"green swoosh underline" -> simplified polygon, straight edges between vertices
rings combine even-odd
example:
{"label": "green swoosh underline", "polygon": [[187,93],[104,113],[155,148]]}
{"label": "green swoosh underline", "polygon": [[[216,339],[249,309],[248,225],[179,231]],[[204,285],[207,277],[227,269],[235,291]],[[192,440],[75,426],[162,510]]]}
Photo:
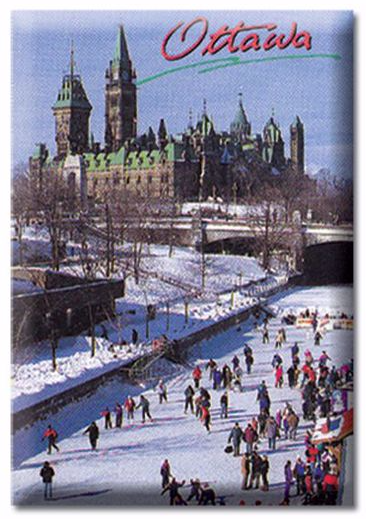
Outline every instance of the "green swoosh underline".
{"label": "green swoosh underline", "polygon": [[340,60],[341,56],[338,54],[326,54],[322,53],[322,54],[290,55],[251,59],[243,60],[238,57],[233,57],[207,60],[201,61],[191,64],[171,68],[147,77],[136,82],[137,86],[140,86],[144,84],[174,73],[189,69],[201,67],[208,67],[198,71],[199,74],[209,73],[219,69],[240,65],[245,65],[254,63],[269,62],[284,60],[318,59],[329,59]]}

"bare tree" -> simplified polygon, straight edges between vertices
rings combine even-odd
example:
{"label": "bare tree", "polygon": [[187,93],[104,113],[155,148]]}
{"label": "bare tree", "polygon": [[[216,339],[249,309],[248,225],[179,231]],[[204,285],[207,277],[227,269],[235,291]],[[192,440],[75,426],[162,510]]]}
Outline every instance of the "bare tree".
{"label": "bare tree", "polygon": [[12,215],[15,221],[15,229],[19,250],[19,264],[23,266],[24,260],[24,245],[23,240],[24,230],[29,220],[32,208],[31,203],[31,192],[29,175],[27,170],[18,170],[16,175],[13,179],[12,188]]}
{"label": "bare tree", "polygon": [[43,188],[34,193],[35,203],[36,208],[40,212],[43,219],[50,238],[52,266],[54,270],[58,271],[60,267],[60,262],[64,253],[65,243],[63,240],[66,235],[67,228],[64,216],[66,206],[69,202],[67,185],[59,172],[55,171],[49,171],[43,183]]}
{"label": "bare tree", "polygon": [[258,256],[260,256],[262,265],[264,269],[268,269],[272,257],[275,251],[280,248],[285,248],[288,246],[289,232],[289,224],[283,214],[284,210],[283,202],[281,198],[281,194],[278,188],[268,184],[262,187],[262,194],[256,205],[250,213],[250,216],[255,228],[255,249]]}

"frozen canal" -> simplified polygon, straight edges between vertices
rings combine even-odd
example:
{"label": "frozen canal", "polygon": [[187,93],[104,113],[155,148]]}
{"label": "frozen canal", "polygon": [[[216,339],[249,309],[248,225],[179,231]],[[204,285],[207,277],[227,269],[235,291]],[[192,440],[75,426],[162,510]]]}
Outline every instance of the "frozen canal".
{"label": "frozen canal", "polygon": [[[219,418],[219,400],[223,390],[213,392],[208,377],[208,371],[204,371],[202,385],[211,391],[212,399],[212,429],[209,435],[195,416],[183,414],[185,388],[192,382],[190,369],[179,371],[175,377],[166,381],[168,388],[168,403],[159,405],[156,393],[149,387],[144,392],[151,402],[152,423],[141,424],[141,411],[137,410],[134,424],[128,426],[125,419],[122,430],[114,429],[105,431],[100,413],[107,405],[112,409],[117,401],[123,402],[128,393],[137,397],[143,389],[137,386],[128,386],[115,381],[99,389],[94,395],[82,402],[71,404],[43,422],[39,422],[27,430],[15,433],[14,440],[13,500],[15,504],[43,504],[43,490],[39,472],[44,461],[49,458],[55,470],[54,499],[45,505],[141,505],[145,504],[168,505],[168,494],[161,496],[160,466],[165,458],[169,459],[173,474],[178,480],[194,478],[209,482],[220,496],[225,496],[226,505],[238,505],[242,498],[249,506],[259,499],[265,504],[277,505],[283,497],[284,464],[288,460],[294,461],[298,455],[304,456],[304,434],[308,424],[301,419],[299,433],[296,441],[279,440],[276,452],[269,452],[266,439],[259,443],[259,454],[269,454],[270,469],[269,476],[270,488],[268,493],[258,490],[244,491],[240,490],[241,482],[240,459],[224,452],[230,431],[237,420],[243,428],[258,412],[256,389],[261,380],[266,380],[272,402],[272,415],[288,401],[302,417],[300,389],[289,390],[286,376],[283,390],[274,388],[274,377],[271,362],[274,352],[274,339],[281,322],[281,312],[318,308],[320,313],[344,312],[352,315],[352,288],[348,286],[325,287],[297,288],[271,298],[270,304],[278,316],[270,321],[270,344],[263,346],[260,332],[253,330],[253,322],[249,321],[195,347],[190,358],[191,365],[199,364],[203,366],[213,357],[221,369],[225,361],[231,368],[231,360],[236,353],[244,369],[243,347],[246,342],[253,348],[254,366],[252,375],[244,375],[244,393],[230,393],[228,420]],[[352,357],[352,332],[341,330],[328,331],[320,347],[313,346],[313,336],[307,331],[287,326],[287,343],[281,351],[286,372],[291,362],[290,347],[295,341],[299,341],[301,361],[305,349],[310,348],[317,359],[322,350],[326,350],[334,364],[338,366]],[[45,427],[49,422],[58,431],[60,452],[47,457],[41,438]],[[97,452],[91,452],[87,437],[81,434],[92,420],[97,420],[101,433]],[[187,497],[189,490],[188,486],[182,489],[182,497]],[[192,501],[189,506],[197,506]]]}

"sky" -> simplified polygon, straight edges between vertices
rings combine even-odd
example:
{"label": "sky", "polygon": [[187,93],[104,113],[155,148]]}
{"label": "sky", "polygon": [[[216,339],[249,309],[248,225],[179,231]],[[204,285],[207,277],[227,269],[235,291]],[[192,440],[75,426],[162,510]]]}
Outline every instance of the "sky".
{"label": "sky", "polygon": [[[55,153],[55,125],[51,107],[55,101],[62,82],[62,77],[68,68],[71,40],[74,41],[76,66],[92,106],[91,125],[95,140],[103,143],[104,129],[104,73],[113,54],[118,27],[123,22],[131,59],[136,69],[138,81],[155,74],[175,67],[207,60],[237,56],[244,60],[293,55],[320,54],[337,54],[341,59],[295,59],[254,63],[218,69],[201,75],[198,68],[183,70],[140,85],[138,89],[138,132],[143,134],[150,126],[157,130],[160,119],[165,118],[169,133],[173,134],[184,130],[188,123],[189,111],[192,110],[194,123],[202,112],[203,99],[207,99],[207,111],[212,118],[217,131],[228,129],[237,109],[238,93],[242,92],[243,102],[254,133],[261,133],[273,110],[286,144],[285,152],[289,155],[289,126],[297,114],[305,125],[305,159],[307,172],[313,174],[322,168],[329,168],[333,173],[347,177],[352,176],[353,48],[353,17],[351,11],[134,11],[14,11],[12,17],[12,164],[27,161],[37,142],[46,142],[51,152]],[[199,50],[179,61],[166,61],[160,52],[162,41],[167,32],[180,21],[189,22],[199,15],[208,18],[210,35],[225,23],[232,27],[242,20],[249,24],[276,23],[279,31],[288,34],[292,22],[297,21],[299,30],[306,30],[312,33],[312,51],[293,48],[230,54],[226,48],[213,56],[202,57]]]}

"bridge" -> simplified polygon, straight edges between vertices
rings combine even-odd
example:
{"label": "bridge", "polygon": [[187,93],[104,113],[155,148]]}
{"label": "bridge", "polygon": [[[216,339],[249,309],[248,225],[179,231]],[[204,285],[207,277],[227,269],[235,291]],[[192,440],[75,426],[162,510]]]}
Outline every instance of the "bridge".
{"label": "bridge", "polygon": [[[172,241],[176,245],[202,247],[208,252],[220,252],[225,250],[225,246],[229,244],[233,248],[241,247],[241,251],[250,251],[255,241],[263,237],[265,233],[276,235],[277,248],[288,252],[292,260],[292,265],[299,270],[302,270],[302,263],[306,249],[329,245],[346,244],[348,251],[352,249],[353,237],[353,228],[351,224],[332,225],[299,220],[288,223],[277,221],[265,222],[253,217],[209,218],[202,217],[198,214],[193,216],[159,217],[145,216],[143,224],[140,219],[131,217],[124,221],[126,239],[132,238],[134,233],[141,232],[142,225],[148,231],[149,241],[153,243],[168,243]],[[102,234],[104,233],[104,226],[96,220],[94,229]]]}
{"label": "bridge", "polygon": [[[265,225],[259,221],[257,221],[252,218],[215,219],[188,217],[181,217],[169,218],[166,217],[162,218],[147,218],[146,225],[152,233],[162,231],[166,233],[173,232],[179,241],[183,241],[185,245],[193,246],[204,237],[205,244],[230,239],[236,239],[255,238],[260,233],[264,231]],[[292,236],[299,233],[303,238],[305,247],[324,243],[337,242],[353,242],[353,228],[351,224],[335,225],[317,223],[305,222],[292,223],[287,225],[280,222],[276,223],[271,222],[268,227],[275,232],[280,231],[285,235]],[[134,219],[130,219],[130,229],[134,227]]]}

